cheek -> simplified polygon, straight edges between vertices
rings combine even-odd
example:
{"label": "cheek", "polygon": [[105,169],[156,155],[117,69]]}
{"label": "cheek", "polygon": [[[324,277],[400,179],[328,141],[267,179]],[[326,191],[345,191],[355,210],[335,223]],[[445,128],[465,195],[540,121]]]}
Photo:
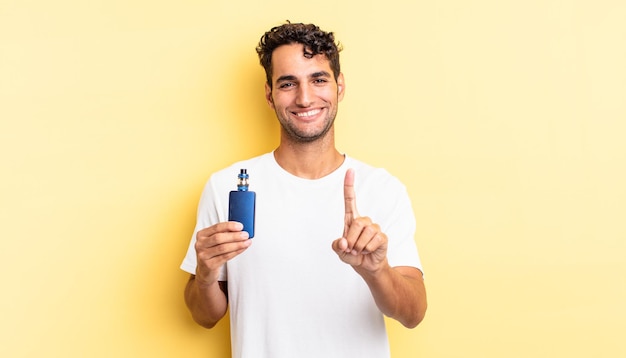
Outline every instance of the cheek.
{"label": "cheek", "polygon": [[284,109],[287,105],[289,103],[287,98],[284,96],[279,95],[281,94],[275,94],[274,96],[270,96],[268,102],[273,109]]}
{"label": "cheek", "polygon": [[337,91],[337,87],[328,87],[330,88],[325,88],[317,93],[317,96],[327,102],[335,102],[338,100],[339,92]]}

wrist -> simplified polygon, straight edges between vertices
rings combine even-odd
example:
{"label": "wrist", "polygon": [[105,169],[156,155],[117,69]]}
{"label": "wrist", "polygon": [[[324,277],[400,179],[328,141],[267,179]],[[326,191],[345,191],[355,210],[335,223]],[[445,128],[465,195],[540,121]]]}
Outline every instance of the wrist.
{"label": "wrist", "polygon": [[209,289],[213,286],[217,284],[217,281],[211,282],[205,282],[201,280],[196,279],[196,285],[198,289],[204,290]]}
{"label": "wrist", "polygon": [[198,289],[208,289],[212,287],[213,286],[217,286],[218,282],[217,277],[211,277],[214,275],[203,275],[199,273],[196,273],[195,278],[195,283]]}
{"label": "wrist", "polygon": [[375,267],[371,268],[359,267],[355,267],[355,269],[359,275],[361,275],[364,279],[369,280],[378,280],[386,277],[391,269],[391,267],[388,262],[386,258]]}

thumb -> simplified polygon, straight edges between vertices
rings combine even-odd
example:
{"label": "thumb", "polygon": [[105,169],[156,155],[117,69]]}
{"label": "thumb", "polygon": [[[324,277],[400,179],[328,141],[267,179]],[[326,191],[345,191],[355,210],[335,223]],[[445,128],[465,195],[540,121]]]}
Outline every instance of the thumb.
{"label": "thumb", "polygon": [[347,240],[344,238],[340,238],[335,240],[332,242],[332,248],[338,255],[345,254],[346,250],[347,250],[348,246]]}

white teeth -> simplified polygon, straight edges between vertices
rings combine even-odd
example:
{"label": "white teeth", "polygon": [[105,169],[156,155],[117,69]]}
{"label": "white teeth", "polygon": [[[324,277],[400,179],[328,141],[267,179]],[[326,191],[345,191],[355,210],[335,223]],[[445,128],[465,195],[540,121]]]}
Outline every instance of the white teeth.
{"label": "white teeth", "polygon": [[319,109],[315,109],[317,110],[313,110],[306,112],[301,113],[297,113],[295,114],[299,117],[306,117],[313,116],[317,114],[322,111]]}

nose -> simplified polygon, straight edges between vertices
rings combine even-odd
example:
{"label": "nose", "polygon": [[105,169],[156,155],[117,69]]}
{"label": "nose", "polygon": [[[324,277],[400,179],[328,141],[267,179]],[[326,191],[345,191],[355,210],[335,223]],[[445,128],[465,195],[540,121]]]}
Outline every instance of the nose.
{"label": "nose", "polygon": [[296,98],[296,104],[300,107],[307,107],[311,106],[312,100],[312,92],[310,88],[306,85],[300,85],[298,88]]}

